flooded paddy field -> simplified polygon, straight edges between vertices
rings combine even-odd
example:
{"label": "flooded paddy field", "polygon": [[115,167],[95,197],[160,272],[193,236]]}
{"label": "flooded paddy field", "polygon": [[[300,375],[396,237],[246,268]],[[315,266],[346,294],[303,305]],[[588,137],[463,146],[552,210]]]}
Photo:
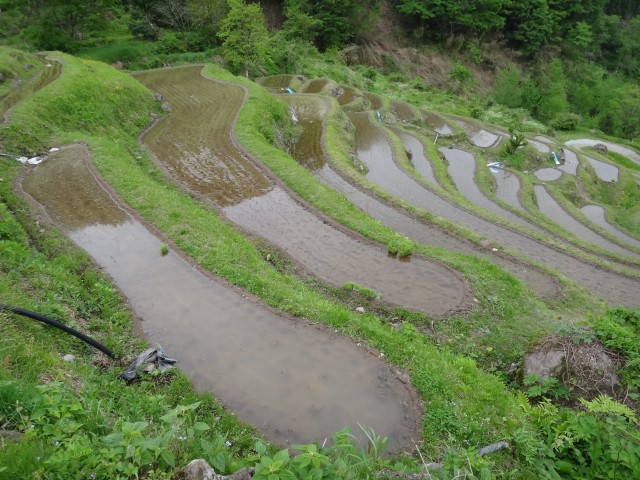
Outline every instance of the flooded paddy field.
{"label": "flooded paddy field", "polygon": [[631,257],[640,258],[640,254],[629,250],[621,246],[616,244],[592,230],[565,211],[548,192],[545,186],[541,185],[535,185],[534,188],[538,207],[541,213],[549,218],[558,225],[570,231],[582,239],[599,246],[611,252]]}
{"label": "flooded paddy field", "polygon": [[519,197],[519,192],[521,187],[519,178],[516,173],[506,169],[500,168],[492,168],[491,172],[496,182],[496,196],[504,202],[520,210],[524,210]]}
{"label": "flooded paddy field", "polygon": [[466,227],[483,236],[520,252],[531,259],[554,268],[584,286],[598,296],[615,305],[635,307],[640,306],[640,298],[637,294],[640,284],[639,280],[609,271],[565,253],[520,233],[492,223],[473,214],[445,200],[409,177],[395,164],[389,142],[383,132],[371,122],[366,114],[354,113],[349,115],[356,128],[356,144],[358,158],[370,168],[367,177],[393,195],[443,218]]}
{"label": "flooded paddy field", "polygon": [[503,208],[488,198],[480,189],[475,181],[476,162],[473,155],[463,150],[445,147],[441,147],[440,150],[448,161],[448,171],[458,191],[472,203],[477,206],[493,212],[509,221],[540,231],[541,229],[519,216]]}
{"label": "flooded paddy field", "polygon": [[[303,151],[311,152],[323,158],[309,160],[306,155],[295,155],[296,159],[304,165],[323,165],[321,169],[313,168],[315,175],[325,184],[344,194],[348,200],[385,225],[415,241],[428,245],[439,246],[451,251],[477,256],[488,256],[490,260],[526,283],[536,294],[539,298],[551,298],[559,292],[559,285],[553,277],[531,266],[504,255],[500,255],[488,249],[483,249],[454,235],[445,232],[438,228],[419,221],[400,210],[393,208],[350,184],[335,172],[331,168],[324,160],[324,154],[322,150],[322,134],[307,135],[306,130],[317,131],[317,122],[321,122],[327,110],[321,105],[327,100],[317,97],[313,103],[309,97],[299,96],[286,96],[287,101],[299,112],[300,123],[306,128],[299,140],[307,142],[312,137],[316,145],[310,145]],[[412,161],[417,162],[418,150],[424,158],[419,160],[421,164],[430,165],[429,161],[424,155],[422,144],[414,137],[407,134],[411,147],[417,149]],[[311,113],[313,104],[317,105],[315,115]],[[399,129],[398,134],[404,134]],[[298,151],[294,145],[294,152]]]}
{"label": "flooded paddy field", "polygon": [[240,87],[204,78],[196,66],[141,73],[136,77],[151,89],[160,92],[170,104],[173,112],[144,135],[143,139],[161,164],[187,188],[213,201],[231,221],[246,231],[259,235],[283,249],[309,272],[334,285],[341,286],[348,282],[355,282],[380,294],[383,301],[433,315],[442,315],[458,309],[467,304],[469,294],[464,278],[441,263],[416,256],[407,261],[387,256],[386,248],[349,233],[309,210],[275,183],[250,159],[238,150],[231,138],[232,124],[242,103],[243,91]]}
{"label": "flooded paddy field", "polygon": [[438,185],[430,160],[427,158],[424,147],[420,141],[417,138],[410,134],[398,129],[394,129],[394,133],[399,137],[406,151],[410,153],[411,157],[411,162],[418,173],[427,181],[435,185]]}
{"label": "flooded paddy field", "polygon": [[60,62],[51,60],[44,60],[45,64],[41,71],[36,74],[34,78],[25,82],[9,92],[9,93],[0,99],[0,124],[8,120],[9,110],[19,102],[29,97],[60,76],[62,69],[62,65]]}
{"label": "flooded paddy field", "polygon": [[615,235],[621,242],[640,248],[640,239],[631,236],[621,231],[607,221],[605,215],[604,209],[600,206],[596,205],[586,205],[581,208],[582,213],[592,222]]}
{"label": "flooded paddy field", "polygon": [[592,147],[597,144],[602,144],[606,146],[608,150],[609,150],[624,156],[630,160],[640,165],[640,154],[634,150],[628,147],[607,141],[590,139],[575,139],[565,142],[566,146],[571,146],[579,148],[584,147]]}
{"label": "flooded paddy field", "polygon": [[167,241],[148,228],[125,208],[91,168],[87,148],[77,145],[63,149],[32,170],[22,182],[22,187],[47,217],[92,257],[116,283],[133,308],[151,342],[160,342],[169,354],[178,359],[180,368],[201,388],[209,390],[242,419],[257,427],[270,439],[284,445],[321,440],[347,425],[356,435],[360,424],[374,428],[376,433],[390,437],[390,450],[395,451],[415,440],[419,434],[419,407],[414,394],[384,362],[350,340],[323,328],[278,314],[249,295],[209,276],[172,248],[168,255],[161,255],[161,246]]}
{"label": "flooded paddy field", "polygon": [[454,133],[454,129],[450,126],[444,118],[437,114],[427,111],[422,110],[422,115],[423,121],[428,128],[432,130],[441,135],[451,135]]}

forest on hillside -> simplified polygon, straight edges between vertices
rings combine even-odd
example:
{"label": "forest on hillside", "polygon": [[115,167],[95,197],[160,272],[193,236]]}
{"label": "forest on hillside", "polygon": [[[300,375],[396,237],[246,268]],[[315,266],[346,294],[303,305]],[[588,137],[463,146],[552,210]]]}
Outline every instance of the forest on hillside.
{"label": "forest on hillside", "polygon": [[[494,77],[492,101],[527,112],[555,129],[595,128],[611,135],[631,139],[640,136],[640,3],[634,0],[478,0],[467,2],[447,0],[370,0],[365,2],[358,0],[267,0],[251,3],[235,0],[0,0],[0,42],[32,50],[60,50],[73,53],[85,48],[121,42],[123,28],[140,41],[153,42],[153,53],[203,52],[221,50],[232,70],[240,71],[242,60],[233,60],[233,52],[224,51],[224,45],[249,38],[241,33],[234,39],[224,35],[223,24],[233,9],[256,8],[255,15],[240,14],[236,23],[230,22],[230,31],[249,32],[257,25],[269,27],[253,39],[255,50],[251,62],[252,74],[296,73],[296,57],[308,55],[309,51],[336,52],[352,49],[376,36],[377,23],[384,8],[394,12],[394,34],[403,44],[418,48],[433,48],[462,59],[451,71],[451,81],[465,85],[467,92],[474,93],[473,80],[468,64],[483,69]],[[482,50],[497,47],[513,53],[514,62],[506,67],[493,65]],[[393,55],[390,51],[384,58],[395,68]],[[125,50],[122,61],[136,54]],[[351,61],[366,63],[367,59],[357,58]]]}

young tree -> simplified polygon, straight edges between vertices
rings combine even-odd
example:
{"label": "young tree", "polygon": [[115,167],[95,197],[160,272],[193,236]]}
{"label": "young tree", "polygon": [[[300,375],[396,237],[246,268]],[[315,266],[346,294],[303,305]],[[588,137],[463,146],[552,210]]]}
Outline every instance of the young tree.
{"label": "young tree", "polygon": [[254,68],[267,58],[266,48],[269,36],[265,25],[263,13],[259,4],[245,4],[244,0],[228,0],[229,12],[222,22],[218,35],[222,43],[224,60],[231,68],[238,71],[242,68],[246,77],[249,77],[249,68]]}
{"label": "young tree", "polygon": [[522,87],[520,79],[520,74],[513,64],[510,64],[506,69],[499,72],[496,76],[493,87],[493,97],[496,102],[512,108],[517,108],[522,106],[523,100],[523,96]]}

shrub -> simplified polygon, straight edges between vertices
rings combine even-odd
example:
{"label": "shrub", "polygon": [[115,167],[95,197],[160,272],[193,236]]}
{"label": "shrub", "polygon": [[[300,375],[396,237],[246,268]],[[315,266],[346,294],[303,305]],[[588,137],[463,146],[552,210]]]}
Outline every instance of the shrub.
{"label": "shrub", "polygon": [[582,117],[580,115],[573,113],[565,112],[558,115],[550,122],[550,126],[554,129],[567,131],[570,130],[575,130],[582,121]]}

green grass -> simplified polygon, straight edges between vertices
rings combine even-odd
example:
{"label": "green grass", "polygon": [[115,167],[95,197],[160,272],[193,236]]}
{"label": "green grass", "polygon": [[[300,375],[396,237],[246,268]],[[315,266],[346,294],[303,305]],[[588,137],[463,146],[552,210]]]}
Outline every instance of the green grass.
{"label": "green grass", "polygon": [[15,87],[15,81],[23,82],[26,81],[36,73],[36,66],[41,64],[41,59],[30,53],[8,47],[0,47],[0,72],[4,79],[0,84],[0,99]]}
{"label": "green grass", "polygon": [[[149,92],[130,77],[104,65],[59,54],[65,65],[63,76],[14,109],[11,125],[0,129],[0,140],[18,151],[40,152],[53,145],[80,141],[86,143],[102,176],[132,208],[167,235],[178,247],[206,269],[251,292],[276,309],[331,326],[382,351],[391,362],[409,373],[412,383],[425,401],[422,450],[428,459],[440,458],[448,448],[484,445],[529,428],[518,402],[498,377],[486,371],[502,373],[511,362],[520,359],[526,347],[558,325],[578,319],[586,310],[600,311],[600,304],[569,283],[561,302],[552,303],[552,311],[519,282],[484,259],[451,253],[439,248],[412,244],[414,252],[437,259],[462,272],[473,288],[478,308],[462,315],[436,320],[400,309],[387,315],[357,314],[292,275],[273,268],[260,249],[211,210],[166,180],[134,138],[150,119],[149,112],[159,112]],[[209,396],[193,393],[186,379],[179,374],[166,384],[151,378],[129,387],[115,379],[118,368],[110,365],[104,373],[89,363],[93,352],[58,333],[54,341],[59,351],[70,351],[82,359],[74,364],[63,364],[51,347],[47,331],[35,324],[19,320],[8,324],[0,339],[0,383],[0,399],[26,399],[35,384],[57,378],[62,385],[40,394],[41,402],[58,397],[71,404],[79,403],[87,414],[65,413],[66,417],[82,420],[83,426],[71,444],[89,449],[95,441],[128,428],[124,421],[137,422],[164,415],[177,406],[202,402],[189,426],[201,420],[213,428],[203,436],[213,442],[232,437],[235,467],[251,452],[251,434]],[[80,311],[92,334],[121,354],[133,354],[142,343],[130,334],[131,316],[114,286],[91,267],[87,259],[54,230],[34,226],[23,202],[11,193],[11,183],[21,170],[17,163],[0,163],[0,189],[4,204],[0,224],[0,294],[6,303],[20,303],[72,323]],[[366,216],[337,193],[323,185],[285,153],[270,143],[274,129],[289,129],[287,107],[258,86],[209,64],[204,73],[221,80],[243,84],[250,94],[235,126],[239,142],[305,199],[345,225],[381,243],[405,245],[407,240]],[[335,106],[327,122],[327,152],[346,170],[352,168],[348,154],[351,140],[344,115]],[[27,439],[7,479],[41,468],[28,463],[44,437]],[[520,467],[520,478],[527,478],[528,467],[519,463],[519,455],[503,454],[496,459],[501,468]],[[170,452],[177,458],[204,453],[196,440]],[[166,433],[161,425],[153,425],[144,435],[154,439]],[[44,449],[57,469],[71,462]],[[405,322],[397,329],[386,324],[394,317]],[[9,462],[0,455],[0,479]],[[49,405],[46,418],[55,416],[55,408]],[[161,461],[165,472],[172,470],[165,459]],[[92,458],[89,452],[81,460],[88,465]],[[82,395],[75,386],[82,382]]]}
{"label": "green grass", "polygon": [[[254,246],[215,214],[166,181],[138,146],[132,133],[139,131],[155,107],[150,94],[134,80],[104,65],[59,55],[65,63],[64,76],[16,108],[12,123],[1,132],[4,141],[16,147],[38,150],[54,144],[81,141],[90,146],[97,168],[125,201],[166,234],[184,251],[205,268],[254,293],[271,305],[294,315],[325,323],[355,337],[366,340],[374,347],[383,351],[392,362],[408,371],[416,388],[430,404],[425,411],[424,430],[425,450],[432,456],[438,456],[446,442],[465,439],[474,444],[490,443],[521,423],[521,417],[511,396],[496,378],[479,370],[473,361],[439,349],[407,327],[399,331],[389,328],[373,315],[358,315],[328,300],[296,279],[274,271]],[[257,135],[252,129],[260,122],[274,122],[272,108],[286,116],[286,108],[259,88],[259,96],[244,107],[238,126],[245,125],[247,137]],[[288,161],[282,173],[301,173],[312,195],[335,194],[318,184],[311,175],[295,168],[295,162],[258,138],[253,147]],[[207,71],[234,81],[239,81],[223,71],[208,67]],[[18,167],[5,164],[4,178],[17,174]],[[100,99],[100,105],[85,105],[89,98]],[[16,132],[23,127],[28,135],[21,136]],[[355,209],[339,202],[340,209]]]}

